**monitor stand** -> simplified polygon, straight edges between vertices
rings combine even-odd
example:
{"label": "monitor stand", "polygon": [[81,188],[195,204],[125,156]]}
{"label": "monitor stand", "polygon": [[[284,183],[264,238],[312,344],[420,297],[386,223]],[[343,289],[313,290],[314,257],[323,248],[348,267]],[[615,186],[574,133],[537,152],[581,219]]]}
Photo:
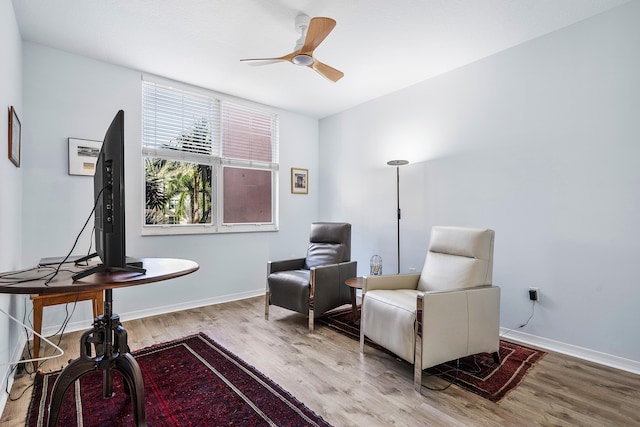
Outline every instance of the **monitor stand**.
{"label": "monitor stand", "polygon": [[[100,272],[112,272],[116,271],[129,272],[133,272],[141,274],[145,274],[147,270],[142,267],[142,263],[137,259],[126,257],[126,265],[123,267],[108,267],[103,264],[99,264],[93,267],[78,273],[72,276],[73,281],[79,280],[89,275]],[[97,252],[78,259],[74,262],[77,266],[80,262],[84,262],[98,256]]]}

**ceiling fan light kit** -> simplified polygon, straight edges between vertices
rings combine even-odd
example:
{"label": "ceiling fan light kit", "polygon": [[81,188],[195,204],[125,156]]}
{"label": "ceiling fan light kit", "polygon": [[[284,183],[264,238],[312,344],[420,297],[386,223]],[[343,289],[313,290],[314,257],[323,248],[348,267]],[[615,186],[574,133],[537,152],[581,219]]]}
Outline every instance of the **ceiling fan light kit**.
{"label": "ceiling fan light kit", "polygon": [[319,61],[313,56],[313,52],[335,27],[336,21],[330,18],[324,17],[309,18],[307,15],[301,14],[296,16],[294,24],[295,28],[301,35],[296,44],[293,52],[280,57],[270,58],[241,59],[242,62],[251,61],[269,61],[271,62],[288,61],[295,65],[304,66],[311,68],[327,79],[337,83],[345,74]]}
{"label": "ceiling fan light kit", "polygon": [[311,56],[303,54],[298,54],[292,58],[292,61],[295,65],[308,66],[312,64],[314,60]]}

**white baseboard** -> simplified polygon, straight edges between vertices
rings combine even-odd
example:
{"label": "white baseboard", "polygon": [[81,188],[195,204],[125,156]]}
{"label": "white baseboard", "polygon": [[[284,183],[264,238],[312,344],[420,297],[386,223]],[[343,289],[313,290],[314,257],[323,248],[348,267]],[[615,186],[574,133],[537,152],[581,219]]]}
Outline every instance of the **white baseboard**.
{"label": "white baseboard", "polygon": [[133,320],[146,317],[174,312],[212,305],[241,300],[266,294],[264,287],[257,290],[250,291],[194,301],[160,307],[121,314],[120,317],[121,321]]}
{"label": "white baseboard", "polygon": [[506,328],[500,328],[500,333],[506,340],[515,341],[544,349],[571,356],[603,365],[640,375],[640,362],[585,348],[518,331],[510,330]]}
{"label": "white baseboard", "polygon": [[[264,288],[235,294],[231,294],[218,297],[204,299],[175,304],[156,307],[148,309],[122,313],[115,310],[118,314],[122,322],[158,315],[166,314],[179,311],[223,303],[245,299],[262,295],[266,292]],[[70,322],[65,329],[66,332],[71,332],[88,329],[91,325],[85,320]],[[58,331],[61,325],[51,325],[43,329],[43,335],[48,336]]]}

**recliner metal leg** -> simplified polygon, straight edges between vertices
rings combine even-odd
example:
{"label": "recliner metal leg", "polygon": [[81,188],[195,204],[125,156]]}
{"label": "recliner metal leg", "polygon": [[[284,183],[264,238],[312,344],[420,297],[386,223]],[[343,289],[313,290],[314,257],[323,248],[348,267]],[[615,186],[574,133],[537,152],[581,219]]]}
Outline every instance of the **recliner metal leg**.
{"label": "recliner metal leg", "polygon": [[365,342],[364,323],[364,300],[361,305],[360,324],[360,353],[364,353]]}
{"label": "recliner metal leg", "polygon": [[416,343],[414,359],[414,390],[421,394],[422,384],[422,339],[418,334],[416,337]]}
{"label": "recliner metal leg", "polygon": [[414,351],[414,390],[421,394],[422,384],[422,351],[423,347],[422,338],[422,318],[424,301],[423,299],[423,295],[418,295],[416,307],[416,321],[414,325],[414,340],[415,344]]}
{"label": "recliner metal leg", "polygon": [[265,320],[268,320],[269,316],[270,297],[270,292],[267,290],[265,294]]}

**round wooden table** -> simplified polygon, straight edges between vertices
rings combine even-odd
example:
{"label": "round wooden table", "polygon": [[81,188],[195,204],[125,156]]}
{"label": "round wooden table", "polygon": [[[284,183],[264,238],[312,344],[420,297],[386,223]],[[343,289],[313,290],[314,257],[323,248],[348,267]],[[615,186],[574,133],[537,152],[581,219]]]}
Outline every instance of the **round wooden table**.
{"label": "round wooden table", "polygon": [[0,285],[0,293],[50,295],[68,292],[97,291],[104,290],[104,314],[94,318],[93,328],[85,332],[80,339],[81,356],[71,361],[57,378],[53,386],[49,408],[48,426],[53,427],[57,424],[65,393],[74,382],[87,373],[99,370],[103,372],[103,399],[112,398],[112,370],[118,370],[126,382],[125,390],[130,397],[132,404],[134,424],[138,427],[146,427],[143,378],[140,368],[130,352],[125,329],[120,322],[119,316],[112,311],[112,290],[118,288],[152,283],[172,279],[192,273],[199,269],[199,265],[191,260],[159,258],[141,258],[143,268],[139,272],[123,271],[101,271],[78,280],[73,280],[74,273],[81,272],[82,267],[63,268],[52,280],[48,279],[51,268],[37,268],[25,272],[3,273],[2,277],[9,277],[14,281]]}
{"label": "round wooden table", "polygon": [[351,303],[352,304],[353,320],[355,324],[359,324],[359,320],[358,309],[356,299],[356,289],[362,289],[362,286],[364,279],[363,277],[353,277],[346,280],[345,283],[350,289]]}

